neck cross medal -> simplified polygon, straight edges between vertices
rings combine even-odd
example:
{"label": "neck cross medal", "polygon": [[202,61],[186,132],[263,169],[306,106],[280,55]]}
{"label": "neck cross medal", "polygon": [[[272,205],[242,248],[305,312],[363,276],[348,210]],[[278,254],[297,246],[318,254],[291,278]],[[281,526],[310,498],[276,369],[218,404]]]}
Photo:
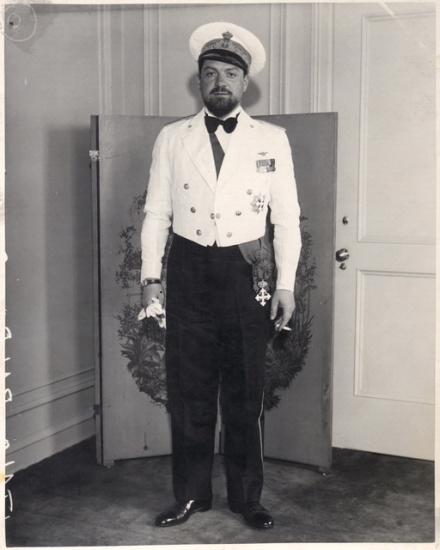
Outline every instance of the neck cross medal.
{"label": "neck cross medal", "polygon": [[260,304],[261,306],[265,306],[266,302],[270,300],[271,296],[271,294],[265,288],[269,285],[268,284],[264,279],[259,282],[258,281],[258,286],[260,289],[255,298]]}

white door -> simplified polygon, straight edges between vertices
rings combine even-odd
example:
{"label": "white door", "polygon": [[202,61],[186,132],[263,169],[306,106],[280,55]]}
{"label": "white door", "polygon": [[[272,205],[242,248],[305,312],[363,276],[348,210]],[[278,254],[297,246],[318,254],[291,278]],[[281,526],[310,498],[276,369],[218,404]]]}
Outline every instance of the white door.
{"label": "white door", "polygon": [[435,300],[434,258],[435,217],[435,4],[389,4],[334,4],[333,110],[338,112],[338,188],[336,249],[346,248],[350,256],[343,269],[336,268],[335,287],[334,396],[333,446],[412,457],[434,459],[434,388]]}

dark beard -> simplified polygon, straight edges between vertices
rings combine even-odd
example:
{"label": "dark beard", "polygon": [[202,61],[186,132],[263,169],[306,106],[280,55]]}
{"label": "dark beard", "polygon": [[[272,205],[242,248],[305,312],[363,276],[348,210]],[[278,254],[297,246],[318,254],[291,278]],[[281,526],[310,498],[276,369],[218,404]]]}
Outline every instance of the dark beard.
{"label": "dark beard", "polygon": [[224,97],[224,96],[218,97],[220,96],[211,95],[204,99],[205,105],[211,113],[220,118],[225,116],[232,111],[233,111],[238,104],[238,102],[235,97],[231,96]]}

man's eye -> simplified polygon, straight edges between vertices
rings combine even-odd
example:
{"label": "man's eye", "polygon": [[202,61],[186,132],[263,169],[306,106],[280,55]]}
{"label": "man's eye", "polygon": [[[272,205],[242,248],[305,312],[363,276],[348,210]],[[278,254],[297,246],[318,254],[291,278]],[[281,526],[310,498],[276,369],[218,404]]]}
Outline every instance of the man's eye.
{"label": "man's eye", "polygon": [[214,72],[212,71],[208,71],[206,72],[205,73],[205,77],[210,78],[214,76]]}
{"label": "man's eye", "polygon": [[230,73],[228,73],[228,77],[232,79],[235,78],[236,78],[237,74],[238,73],[232,72]]}

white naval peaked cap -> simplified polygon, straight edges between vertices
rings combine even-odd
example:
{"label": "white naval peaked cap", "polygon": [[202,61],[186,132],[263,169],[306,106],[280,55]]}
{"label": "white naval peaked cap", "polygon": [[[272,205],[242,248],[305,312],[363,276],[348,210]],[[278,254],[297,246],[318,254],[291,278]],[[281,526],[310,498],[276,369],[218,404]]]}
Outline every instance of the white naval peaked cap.
{"label": "white naval peaked cap", "polygon": [[213,59],[233,64],[245,69],[251,75],[255,75],[263,69],[266,61],[266,55],[264,47],[260,40],[251,32],[237,25],[227,22],[213,22],[198,27],[192,34],[189,41],[190,49],[192,55],[196,61],[204,59]]}

